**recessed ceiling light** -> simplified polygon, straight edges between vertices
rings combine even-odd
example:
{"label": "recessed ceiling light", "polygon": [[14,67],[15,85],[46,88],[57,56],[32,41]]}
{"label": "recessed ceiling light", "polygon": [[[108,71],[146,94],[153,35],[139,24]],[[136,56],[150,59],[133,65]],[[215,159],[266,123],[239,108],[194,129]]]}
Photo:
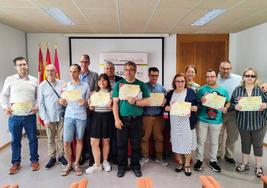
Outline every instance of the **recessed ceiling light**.
{"label": "recessed ceiling light", "polygon": [[65,25],[74,25],[74,22],[67,16],[65,14],[61,9],[52,7],[50,8],[44,8],[43,10],[57,21],[62,24]]}
{"label": "recessed ceiling light", "polygon": [[226,11],[225,9],[212,9],[209,11],[204,15],[193,23],[190,25],[195,26],[200,26],[204,25],[217,17]]}

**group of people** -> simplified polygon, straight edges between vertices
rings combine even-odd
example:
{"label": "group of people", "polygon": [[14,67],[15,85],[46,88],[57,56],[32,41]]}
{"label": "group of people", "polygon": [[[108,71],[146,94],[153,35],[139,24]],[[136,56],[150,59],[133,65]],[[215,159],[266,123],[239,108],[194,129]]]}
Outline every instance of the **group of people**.
{"label": "group of people", "polygon": [[[108,172],[112,170],[111,162],[118,165],[117,177],[123,177],[128,169],[128,158],[129,142],[131,154],[130,167],[137,177],[142,176],[141,166],[149,161],[149,144],[152,136],[155,147],[155,162],[167,167],[167,162],[163,159],[164,125],[163,113],[168,112],[167,120],[170,125],[170,140],[177,164],[175,171],[179,172],[184,171],[186,176],[191,176],[192,151],[196,150],[196,162],[193,166],[194,170],[199,171],[203,169],[203,165],[205,142],[209,134],[210,142],[209,165],[213,171],[220,172],[221,168],[217,162],[222,158],[225,149],[224,160],[233,165],[237,165],[234,158],[235,144],[240,133],[242,150],[242,159],[235,169],[239,172],[249,170],[249,157],[252,144],[256,163],[255,174],[258,178],[264,174],[262,169],[263,141],[267,127],[267,101],[266,84],[259,83],[256,71],[251,68],[246,69],[242,76],[231,73],[232,66],[229,61],[221,61],[218,76],[215,70],[207,70],[206,75],[206,85],[201,86],[193,81],[198,71],[194,65],[187,66],[184,73],[177,73],[174,77],[172,83],[172,89],[168,91],[158,83],[159,71],[157,67],[150,67],[148,73],[149,82],[145,83],[136,78],[137,66],[133,61],[127,61],[124,65],[124,78],[115,75],[115,68],[113,62],[106,62],[103,74],[98,74],[89,70],[90,58],[86,53],[80,57],[80,64],[72,64],[69,69],[70,81],[66,82],[56,78],[56,68],[50,64],[45,67],[47,79],[38,85],[37,79],[29,75],[28,61],[23,57],[18,57],[13,60],[17,73],[6,78],[1,95],[1,104],[8,118],[8,125],[11,136],[12,164],[8,174],[14,174],[19,171],[21,160],[21,147],[22,129],[24,128],[29,142],[31,166],[32,170],[36,171],[40,169],[38,150],[38,143],[36,125],[36,113],[38,112],[45,125],[48,141],[48,150],[49,160],[44,168],[49,169],[58,162],[65,166],[60,175],[66,176],[73,170],[78,177],[84,173],[80,165],[88,158],[91,165],[84,171],[89,174],[104,171]],[[249,96],[260,96],[262,100],[259,111],[243,111],[239,103],[240,98]],[[206,102],[206,96],[211,92],[226,98],[225,105],[219,109],[213,109],[202,104]],[[170,113],[175,102],[186,102],[191,103],[191,113],[185,116],[174,115]],[[120,95],[120,88],[125,84],[138,86],[140,90],[139,96],[122,99]],[[94,106],[90,98],[98,92],[110,95],[107,106]],[[162,93],[166,97],[160,106],[151,106],[151,93]],[[67,92],[78,93],[80,97],[76,100],[68,100],[62,96]],[[227,133],[225,147],[224,142],[225,132]],[[72,146],[75,140],[75,147]]]}

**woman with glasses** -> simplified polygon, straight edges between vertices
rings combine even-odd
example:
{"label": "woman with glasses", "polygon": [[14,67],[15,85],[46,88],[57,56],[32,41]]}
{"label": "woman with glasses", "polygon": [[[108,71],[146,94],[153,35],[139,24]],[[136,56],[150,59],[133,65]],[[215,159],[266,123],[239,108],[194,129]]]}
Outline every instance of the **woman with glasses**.
{"label": "woman with glasses", "polygon": [[[257,76],[257,72],[251,68],[247,68],[244,72],[242,81],[240,86],[235,89],[232,95],[231,103],[233,108],[235,108],[237,114],[236,119],[239,131],[241,138],[242,156],[242,160],[240,164],[235,168],[239,172],[243,172],[250,169],[249,162],[249,157],[251,148],[251,144],[253,146],[254,154],[256,162],[255,173],[257,177],[264,175],[262,167],[263,145],[263,141],[267,128],[266,124],[267,112],[266,110],[267,94],[262,92],[258,85]],[[254,97],[256,96],[260,96],[262,101],[257,111],[245,111],[245,109],[240,105],[239,100],[243,97]]]}
{"label": "woman with glasses", "polygon": [[[173,90],[169,91],[166,97],[167,101],[165,105],[165,111],[170,112],[172,104],[177,102],[179,103],[183,102],[187,102],[191,103],[191,112],[184,116],[174,115],[170,115],[171,134],[172,152],[176,153],[175,157],[178,162],[178,164],[174,171],[179,172],[184,170],[186,176],[190,176],[192,172],[191,171],[191,166],[190,162],[192,158],[191,152],[196,149],[196,145],[197,145],[195,128],[196,120],[196,116],[195,112],[197,111],[197,97],[193,89],[187,87],[186,78],[184,74],[180,73],[181,74],[176,74],[172,82]],[[183,156],[185,156],[185,160],[184,162]]]}
{"label": "woman with glasses", "polygon": [[197,73],[197,68],[193,65],[188,65],[185,69],[185,75],[187,83],[187,85],[188,87],[193,89],[196,93],[200,87],[200,85],[194,82],[194,79]]}

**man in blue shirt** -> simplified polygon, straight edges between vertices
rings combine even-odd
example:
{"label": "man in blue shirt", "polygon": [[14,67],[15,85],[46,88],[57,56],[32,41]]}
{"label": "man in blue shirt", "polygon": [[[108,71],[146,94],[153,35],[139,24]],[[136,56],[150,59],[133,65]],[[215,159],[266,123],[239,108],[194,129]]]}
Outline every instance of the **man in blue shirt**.
{"label": "man in blue shirt", "polygon": [[[154,140],[155,146],[155,153],[156,157],[155,162],[159,163],[164,166],[168,166],[168,163],[162,159],[163,147],[163,110],[164,100],[161,105],[162,106],[148,106],[144,108],[143,125],[143,135],[141,143],[141,148],[143,157],[141,158],[140,163],[142,165],[147,162],[149,161],[149,143],[151,135],[152,135]],[[147,88],[149,89],[150,93],[162,93],[165,95],[166,91],[163,86],[157,83],[159,75],[159,70],[155,67],[151,67],[150,69],[149,67],[149,72],[148,76],[150,81],[146,83]]]}

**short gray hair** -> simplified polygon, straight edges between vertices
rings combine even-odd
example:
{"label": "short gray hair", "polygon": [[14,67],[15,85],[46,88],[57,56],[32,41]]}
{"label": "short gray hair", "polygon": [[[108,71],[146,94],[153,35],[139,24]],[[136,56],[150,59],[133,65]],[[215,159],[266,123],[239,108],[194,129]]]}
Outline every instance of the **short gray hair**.
{"label": "short gray hair", "polygon": [[104,66],[111,65],[113,67],[114,67],[114,63],[110,62],[112,61],[108,61],[106,62],[105,62]]}

